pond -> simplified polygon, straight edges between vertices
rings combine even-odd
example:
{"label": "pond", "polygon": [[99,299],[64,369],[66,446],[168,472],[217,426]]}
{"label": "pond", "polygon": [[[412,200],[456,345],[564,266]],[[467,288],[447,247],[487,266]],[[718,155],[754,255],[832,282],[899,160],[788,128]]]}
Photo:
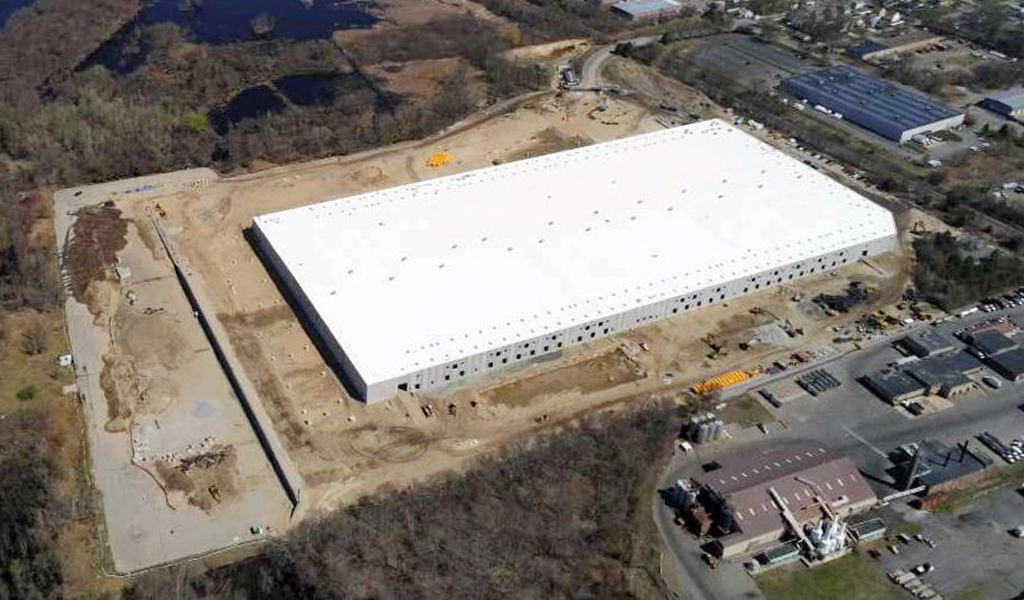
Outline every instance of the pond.
{"label": "pond", "polygon": [[32,4],[35,0],[0,0],[0,27],[3,27],[9,17],[18,9]]}
{"label": "pond", "polygon": [[333,74],[300,74],[284,76],[273,81],[275,87],[292,103],[299,106],[329,106],[342,94],[346,91],[354,91],[362,88],[366,85],[363,77],[355,73],[347,74],[331,73]]}
{"label": "pond", "polygon": [[[188,38],[195,42],[217,44],[272,38],[299,40],[329,38],[335,30],[365,28],[374,24],[378,19],[367,11],[373,3],[354,0],[153,0],[142,9],[137,18],[125,26],[86,59],[79,68],[83,69],[99,64],[118,74],[127,74],[145,62],[148,49],[141,31],[144,26],[160,23],[173,23],[182,28]],[[27,0],[14,0],[15,4]]]}
{"label": "pond", "polygon": [[262,85],[248,88],[234,96],[226,105],[210,110],[209,119],[215,131],[220,135],[225,135],[232,126],[247,119],[254,119],[267,114],[284,112],[286,106],[279,94],[267,85]]}
{"label": "pond", "polygon": [[225,43],[250,40],[258,35],[297,40],[328,38],[335,30],[368,27],[377,20],[366,11],[369,3],[332,0],[156,0],[142,11],[139,19],[144,24],[171,22],[183,27],[195,41],[211,43]]}

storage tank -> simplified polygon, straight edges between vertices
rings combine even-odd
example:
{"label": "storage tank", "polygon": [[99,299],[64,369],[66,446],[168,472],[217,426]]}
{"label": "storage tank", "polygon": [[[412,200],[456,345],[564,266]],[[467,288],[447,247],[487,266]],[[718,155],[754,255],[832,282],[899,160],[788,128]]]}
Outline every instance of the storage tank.
{"label": "storage tank", "polygon": [[703,421],[698,424],[696,440],[699,444],[708,441],[709,425],[706,421]]}
{"label": "storage tank", "polygon": [[708,438],[710,442],[711,441],[719,439],[723,425],[722,421],[718,418],[714,418],[709,421],[709,434]]}

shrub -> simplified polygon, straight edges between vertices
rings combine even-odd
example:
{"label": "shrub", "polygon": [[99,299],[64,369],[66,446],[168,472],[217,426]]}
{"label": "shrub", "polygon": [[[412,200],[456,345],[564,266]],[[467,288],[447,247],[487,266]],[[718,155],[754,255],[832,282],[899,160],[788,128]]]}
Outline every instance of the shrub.
{"label": "shrub", "polygon": [[45,324],[40,320],[35,320],[22,334],[22,351],[29,355],[38,355],[46,350],[48,339],[48,334]]}
{"label": "shrub", "polygon": [[191,131],[202,134],[210,131],[210,124],[206,115],[196,112],[188,112],[182,118],[182,125]]}
{"label": "shrub", "polygon": [[33,400],[36,396],[38,390],[35,385],[30,385],[22,388],[17,391],[16,396],[18,400],[25,401]]}

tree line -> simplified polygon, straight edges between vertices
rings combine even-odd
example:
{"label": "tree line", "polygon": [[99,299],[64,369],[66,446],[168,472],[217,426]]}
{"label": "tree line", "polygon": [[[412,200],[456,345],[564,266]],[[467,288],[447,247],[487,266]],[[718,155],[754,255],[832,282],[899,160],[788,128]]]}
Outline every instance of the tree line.
{"label": "tree line", "polygon": [[52,483],[56,475],[56,468],[48,457],[41,432],[45,431],[46,423],[41,415],[33,412],[13,412],[0,419],[0,527],[0,598],[21,599],[48,599],[60,596],[62,581],[60,562],[56,550],[58,523],[53,520],[55,497]]}
{"label": "tree line", "polygon": [[1024,262],[1016,255],[1000,251],[993,251],[982,257],[978,257],[969,252],[951,233],[943,232],[919,238],[913,242],[917,260],[914,269],[914,282],[919,294],[946,310],[952,310],[1013,287],[1024,281]]}
{"label": "tree line", "polygon": [[911,55],[886,65],[883,71],[885,77],[915,88],[930,94],[939,94],[947,85],[960,86],[983,90],[1007,88],[1024,83],[1024,66],[1018,62],[1000,61],[986,61],[978,63],[967,69],[951,69],[939,71],[932,68],[922,67],[916,57]]}

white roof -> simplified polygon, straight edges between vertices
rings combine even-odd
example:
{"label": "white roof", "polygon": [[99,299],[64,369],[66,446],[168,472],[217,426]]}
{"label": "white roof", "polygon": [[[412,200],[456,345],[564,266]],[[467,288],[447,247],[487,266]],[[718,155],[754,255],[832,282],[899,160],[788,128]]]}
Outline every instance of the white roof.
{"label": "white roof", "polygon": [[895,234],[892,214],[811,168],[723,122],[714,120],[256,217],[256,223],[368,385],[502,346],[785,264]]}

